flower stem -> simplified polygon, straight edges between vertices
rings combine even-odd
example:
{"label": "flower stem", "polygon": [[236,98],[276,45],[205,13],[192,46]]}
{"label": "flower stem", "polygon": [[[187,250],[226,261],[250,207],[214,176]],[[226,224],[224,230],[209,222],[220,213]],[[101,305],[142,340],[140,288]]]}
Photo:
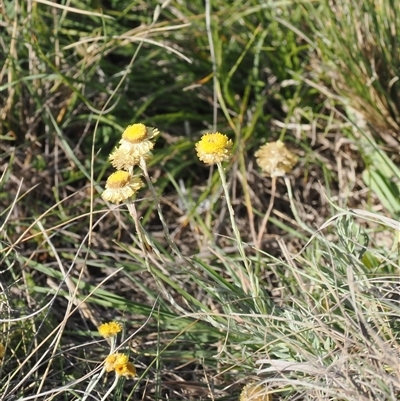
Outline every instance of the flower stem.
{"label": "flower stem", "polygon": [[257,249],[260,249],[262,244],[262,238],[266,228],[274,203],[275,196],[276,192],[276,185],[277,177],[273,177],[272,180],[271,196],[270,198],[269,205],[259,229],[256,245]]}
{"label": "flower stem", "polygon": [[148,258],[150,247],[158,257],[162,260],[162,258],[158,249],[153,242],[142,226],[139,219],[136,207],[134,202],[129,199],[126,203],[129,212],[134,222],[139,241],[142,250],[146,265],[149,271],[151,270]]}
{"label": "flower stem", "polygon": [[[254,297],[258,297],[259,293],[257,283],[257,281],[252,268],[246,255],[244,250],[242,241],[234,216],[235,214],[231,202],[228,187],[224,170],[220,162],[217,165],[223,188],[228,209],[232,227],[238,247],[239,253],[241,257],[249,278],[250,282],[250,288],[251,292]],[[245,279],[241,273],[241,279],[243,288],[245,292],[248,292],[248,285]]]}
{"label": "flower stem", "polygon": [[189,313],[181,308],[167,289],[163,283],[163,279],[158,276],[160,275],[152,271],[158,267],[153,267],[154,261],[150,263],[152,257],[150,253],[150,248],[162,263],[164,260],[164,258],[157,247],[153,242],[140,223],[137,212],[134,202],[130,201],[126,203],[131,216],[133,219],[138,236],[143,255],[144,261],[147,269],[153,277],[156,283],[160,290],[169,301],[173,305],[180,311],[183,313]]}
{"label": "flower stem", "polygon": [[116,386],[118,382],[119,378],[119,376],[117,375],[115,375],[115,379],[112,385],[106,393],[102,398],[101,401],[103,401],[107,400],[107,398],[111,393]]}
{"label": "flower stem", "polygon": [[105,368],[103,367],[100,373],[93,375],[82,397],[79,401],[85,401],[89,395],[91,395],[92,390],[94,389],[105,372]]}
{"label": "flower stem", "polygon": [[179,258],[183,259],[183,256],[176,244],[172,241],[167,224],[166,223],[162,212],[161,205],[158,195],[153,185],[149,176],[145,159],[141,156],[140,167],[142,170],[147,183],[155,201],[158,213],[159,218],[162,224],[165,237],[170,247],[176,254]]}

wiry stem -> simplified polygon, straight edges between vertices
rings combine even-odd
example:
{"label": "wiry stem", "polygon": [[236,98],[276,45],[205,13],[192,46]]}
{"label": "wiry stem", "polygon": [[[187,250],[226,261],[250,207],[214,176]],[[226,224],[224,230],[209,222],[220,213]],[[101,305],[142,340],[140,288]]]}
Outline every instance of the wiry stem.
{"label": "wiry stem", "polygon": [[176,244],[172,241],[167,224],[166,223],[162,212],[161,205],[158,195],[153,185],[149,176],[145,159],[141,156],[140,167],[143,172],[143,174],[146,180],[150,190],[151,191],[157,207],[158,215],[162,224],[165,237],[170,247],[176,254],[179,258],[183,259],[183,256]]}
{"label": "wiry stem", "polygon": [[112,385],[106,393],[102,398],[101,401],[103,401],[107,400],[108,395],[109,396],[116,386],[118,382],[119,378],[118,374],[117,376],[116,374],[115,379]]}
{"label": "wiry stem", "polygon": [[[230,197],[224,170],[220,162],[218,162],[217,165],[222,184],[229,213],[231,224],[235,237],[240,255],[242,259],[250,281],[250,289],[254,297],[258,297],[258,288],[256,280],[254,274],[253,270],[245,253],[241,237],[234,217],[235,214],[230,200]],[[248,285],[243,276],[241,276],[242,285],[245,292],[248,292]]]}
{"label": "wiry stem", "polygon": [[262,238],[264,233],[266,229],[266,226],[270,216],[274,203],[275,196],[276,192],[276,185],[277,177],[272,177],[272,182],[271,195],[268,208],[264,216],[263,220],[259,229],[256,245],[257,248],[260,249],[262,242]]}
{"label": "wiry stem", "polygon": [[[100,380],[101,378],[104,374],[106,370],[104,366],[103,366],[102,370],[97,374],[92,377],[86,389],[84,394],[80,400],[81,401],[85,401]],[[116,336],[112,336],[110,340],[110,350],[109,355],[113,354],[115,350],[117,338]]]}

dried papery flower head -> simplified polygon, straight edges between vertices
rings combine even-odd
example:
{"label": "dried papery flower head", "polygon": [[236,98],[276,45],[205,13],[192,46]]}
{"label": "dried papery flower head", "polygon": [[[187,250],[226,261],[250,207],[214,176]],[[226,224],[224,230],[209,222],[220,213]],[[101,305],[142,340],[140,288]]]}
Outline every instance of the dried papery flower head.
{"label": "dried papery flower head", "polygon": [[245,386],[244,386],[240,395],[239,401],[272,401],[272,396],[269,392],[268,394],[266,387],[260,384],[250,383]]}
{"label": "dried papery flower head", "polygon": [[1,342],[0,345],[0,361],[4,356],[5,352],[5,348],[3,344]]}
{"label": "dried papery flower head", "polygon": [[196,143],[195,148],[196,146],[197,155],[200,160],[206,164],[213,164],[228,160],[231,154],[232,142],[226,135],[217,132],[215,133],[209,133],[202,136],[199,142]]}
{"label": "dried papery flower head", "polygon": [[105,191],[101,195],[104,200],[114,203],[119,203],[126,200],[130,198],[143,186],[143,182],[139,178],[131,176],[129,172],[123,171],[117,171],[109,176],[106,183],[106,187]]}
{"label": "dried papery flower head", "polygon": [[113,321],[114,322],[109,322],[101,324],[98,328],[98,330],[101,336],[105,338],[113,337],[117,335],[118,333],[122,331],[122,327],[123,327],[121,323]]}
{"label": "dried papery flower head", "polygon": [[154,146],[154,142],[153,138],[159,134],[158,130],[154,128],[145,126],[144,124],[135,124],[128,126],[122,135],[122,138],[119,143],[121,145],[115,149],[109,156],[111,163],[117,170],[128,170],[134,166],[139,164],[141,157],[146,159],[151,156],[151,151]]}
{"label": "dried papery flower head", "polygon": [[288,173],[291,172],[298,160],[298,157],[287,149],[284,143],[278,140],[279,141],[268,143],[260,147],[258,151],[254,152],[257,159],[257,163],[260,168],[271,177],[276,177],[283,176]]}

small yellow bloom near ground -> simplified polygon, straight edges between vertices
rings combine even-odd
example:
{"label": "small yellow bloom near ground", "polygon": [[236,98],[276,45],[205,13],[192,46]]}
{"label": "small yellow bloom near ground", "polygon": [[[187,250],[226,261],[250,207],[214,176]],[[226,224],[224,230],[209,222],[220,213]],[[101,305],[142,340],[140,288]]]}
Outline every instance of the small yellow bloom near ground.
{"label": "small yellow bloom near ground", "polygon": [[128,356],[124,354],[120,353],[115,353],[117,354],[112,354],[107,357],[105,361],[105,370],[108,372],[115,371],[118,376],[122,376],[128,379],[136,376],[136,369],[134,365],[128,360]]}
{"label": "small yellow bloom near ground", "polygon": [[136,369],[134,365],[130,362],[127,362],[123,364],[115,364],[115,371],[118,376],[122,376],[126,378],[127,379],[134,378],[136,375]]}
{"label": "small yellow bloom near ground", "polygon": [[150,153],[154,146],[154,142],[153,138],[159,134],[158,129],[146,126],[143,124],[135,124],[128,126],[122,135],[122,138],[119,143],[121,145],[115,149],[109,156],[111,163],[117,170],[128,170],[134,166],[140,164],[140,157],[147,158],[152,154]]}
{"label": "small yellow bloom near ground", "polygon": [[5,348],[3,344],[1,342],[0,345],[0,361],[4,356],[5,352]]}
{"label": "small yellow bloom near ground", "polygon": [[112,321],[114,322],[109,322],[102,324],[98,327],[98,330],[101,336],[105,338],[113,337],[117,335],[118,333],[122,331],[122,324],[118,322]]}
{"label": "small yellow bloom near ground", "polygon": [[128,199],[134,195],[143,185],[142,181],[139,178],[131,176],[128,172],[124,171],[117,171],[109,176],[106,183],[106,189],[101,195],[104,200],[114,203],[119,203]]}
{"label": "small yellow bloom near ground", "polygon": [[105,361],[105,368],[106,372],[110,372],[114,370],[114,367],[117,357],[118,354],[112,354],[108,356]]}
{"label": "small yellow bloom near ground", "polygon": [[128,363],[128,356],[124,354],[120,353],[115,353],[108,356],[105,361],[105,368],[107,372],[110,372],[114,370],[116,364],[120,364],[119,365]]}
{"label": "small yellow bloom near ground", "polygon": [[272,401],[272,396],[263,385],[252,383],[250,383],[245,386],[244,386],[240,395],[239,401]]}
{"label": "small yellow bloom near ground", "polygon": [[284,143],[278,140],[279,141],[268,143],[260,147],[255,153],[257,163],[260,168],[271,177],[279,177],[291,172],[298,160],[298,157],[287,149]]}
{"label": "small yellow bloom near ground", "polygon": [[226,135],[217,132],[215,133],[209,133],[202,136],[199,142],[196,143],[195,148],[196,146],[197,155],[200,160],[206,164],[213,164],[228,160],[231,154],[232,142]]}

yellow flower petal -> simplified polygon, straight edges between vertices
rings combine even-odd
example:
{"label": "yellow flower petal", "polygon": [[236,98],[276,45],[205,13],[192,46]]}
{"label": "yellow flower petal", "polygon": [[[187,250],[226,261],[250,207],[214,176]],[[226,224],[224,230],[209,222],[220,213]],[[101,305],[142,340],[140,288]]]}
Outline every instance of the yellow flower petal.
{"label": "yellow flower petal", "polygon": [[279,141],[268,143],[260,147],[255,153],[257,163],[261,169],[271,177],[276,177],[283,176],[290,172],[291,172],[298,160],[298,157],[287,149],[284,143],[278,140]]}
{"label": "yellow flower petal", "polygon": [[113,322],[104,323],[98,327],[98,330],[101,336],[105,338],[112,337],[116,335],[120,332],[122,331],[122,324],[118,322],[113,321]]}
{"label": "yellow flower petal", "polygon": [[108,372],[115,371],[118,376],[122,376],[128,379],[136,376],[136,369],[133,363],[129,362],[127,355],[120,353],[116,353],[108,356],[105,361],[105,370]]}
{"label": "yellow flower petal", "polygon": [[128,172],[124,171],[117,171],[109,176],[106,183],[106,189],[101,195],[104,200],[114,203],[118,203],[126,200],[133,196],[143,185],[142,181],[139,178],[131,176]]}
{"label": "yellow flower petal", "polygon": [[115,363],[116,365],[120,364],[119,365],[128,363],[128,359],[129,359],[127,355],[126,354],[118,353],[116,355],[117,357]]}
{"label": "yellow flower petal", "polygon": [[217,163],[228,160],[231,154],[232,142],[226,135],[225,135],[218,132],[214,133],[210,133],[203,135],[200,141],[195,144],[198,157],[202,161],[206,164],[212,164]]}
{"label": "yellow flower petal", "polygon": [[107,357],[105,361],[105,370],[108,372],[110,372],[114,370],[114,368],[115,362],[117,358],[117,354],[112,354]]}
{"label": "yellow flower petal", "polygon": [[108,356],[105,361],[105,368],[107,372],[111,372],[111,371],[115,370],[116,366],[121,365],[127,364],[128,362],[128,356],[124,354],[120,353],[115,353]]}
{"label": "yellow flower petal", "polygon": [[125,362],[127,363],[116,364],[115,367],[115,371],[118,376],[122,376],[128,379],[133,378],[136,376],[136,369],[132,362]]}
{"label": "yellow flower petal", "polygon": [[122,135],[122,138],[132,143],[139,143],[143,141],[148,138],[148,132],[147,127],[143,124],[134,124],[128,126]]}

